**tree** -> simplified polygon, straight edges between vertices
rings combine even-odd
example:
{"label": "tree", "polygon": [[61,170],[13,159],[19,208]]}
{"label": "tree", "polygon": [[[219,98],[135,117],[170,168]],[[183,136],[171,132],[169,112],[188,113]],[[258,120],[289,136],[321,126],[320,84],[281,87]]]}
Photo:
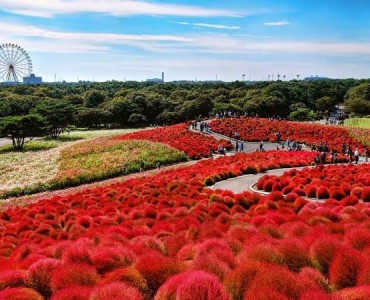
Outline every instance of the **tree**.
{"label": "tree", "polygon": [[139,113],[142,111],[141,110],[136,103],[135,104],[132,100],[125,98],[114,98],[113,100],[106,103],[105,103],[103,108],[108,111],[112,114],[112,120],[113,122],[122,126],[127,125],[130,115],[134,113]]}
{"label": "tree", "polygon": [[147,119],[144,115],[136,113],[132,113],[134,114],[131,114],[128,120],[128,122],[131,126],[135,126],[142,127],[147,124]]}
{"label": "tree", "polygon": [[25,138],[30,137],[35,137],[44,135],[45,119],[38,115],[25,115],[23,116],[10,116],[0,119],[0,134],[11,139],[14,149],[20,151],[23,149]]}
{"label": "tree", "polygon": [[166,125],[175,124],[179,122],[180,120],[180,119],[179,115],[175,112],[164,111],[156,117],[156,119],[159,124]]}
{"label": "tree", "polygon": [[85,103],[84,103],[86,107],[92,108],[96,107],[105,101],[105,97],[104,93],[94,89],[92,89],[87,92],[84,94]]}
{"label": "tree", "polygon": [[106,124],[109,123],[109,119],[113,116],[112,115],[111,113],[102,109],[92,108],[86,108],[79,110],[76,117],[76,121],[79,127],[80,126],[89,128],[98,127],[102,124]]}
{"label": "tree", "polygon": [[344,103],[346,107],[347,112],[352,114],[361,116],[370,114],[370,83],[364,83],[362,84],[357,86],[349,90]]}
{"label": "tree", "polygon": [[75,108],[71,104],[66,101],[62,100],[45,100],[38,103],[35,108],[31,110],[32,113],[40,115],[44,117],[47,125],[47,130],[50,137],[54,138],[58,138],[59,136],[68,125],[73,124],[74,120]]}
{"label": "tree", "polygon": [[317,114],[313,111],[307,108],[298,108],[297,110],[290,113],[288,117],[289,120],[296,121],[314,120],[317,118]]}
{"label": "tree", "polygon": [[335,104],[334,100],[330,97],[329,96],[325,96],[316,100],[315,103],[317,110],[324,118],[328,119],[330,115],[335,109]]}

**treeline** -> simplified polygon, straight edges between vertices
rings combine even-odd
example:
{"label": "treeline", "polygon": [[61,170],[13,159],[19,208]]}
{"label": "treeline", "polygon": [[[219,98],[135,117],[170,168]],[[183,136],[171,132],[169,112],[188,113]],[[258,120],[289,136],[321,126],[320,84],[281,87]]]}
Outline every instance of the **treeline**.
{"label": "treeline", "polygon": [[117,82],[69,84],[46,84],[34,86],[19,85],[15,86],[0,86],[0,118],[10,116],[39,115],[43,117],[50,131],[50,135],[56,137],[62,128],[68,125],[93,128],[101,126],[112,127],[121,127],[154,124],[170,124],[193,119],[199,116],[206,116],[213,115],[218,112],[231,111],[269,117],[275,115],[283,118],[300,119],[307,119],[321,117],[328,117],[335,109],[336,105],[345,104],[349,113],[356,115],[370,115],[370,80],[361,80],[347,79],[345,80],[328,80],[312,82],[298,81],[289,81],[245,83],[241,82],[225,83],[165,83],[161,84],[130,82]]}

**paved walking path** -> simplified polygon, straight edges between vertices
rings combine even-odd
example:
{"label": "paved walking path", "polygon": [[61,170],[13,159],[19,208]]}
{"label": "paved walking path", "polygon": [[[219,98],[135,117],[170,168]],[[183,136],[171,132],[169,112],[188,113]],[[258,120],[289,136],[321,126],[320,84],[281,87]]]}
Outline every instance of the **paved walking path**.
{"label": "paved walking path", "polygon": [[[264,173],[252,174],[245,175],[233,178],[218,182],[210,188],[214,190],[216,189],[229,190],[235,193],[240,193],[244,191],[249,190],[263,194],[269,194],[262,191],[259,191],[253,188],[261,177],[267,174],[279,176],[283,174],[283,173],[292,169],[300,170],[305,167],[294,167],[292,168],[286,168],[270,170]],[[253,142],[248,142],[244,141],[244,152],[248,153],[253,152],[259,149],[259,143]],[[229,140],[229,137],[210,131],[204,131],[196,130],[202,133],[213,137],[218,140],[223,139]],[[276,150],[278,146],[281,148],[281,144],[267,142],[263,144],[266,151],[272,150]],[[365,158],[361,157],[359,163],[365,163]],[[232,139],[231,141],[235,148],[236,140]],[[229,155],[235,154],[235,150],[229,151]],[[197,129],[199,129],[199,123],[197,123]],[[281,150],[284,151],[289,151],[287,150]]]}

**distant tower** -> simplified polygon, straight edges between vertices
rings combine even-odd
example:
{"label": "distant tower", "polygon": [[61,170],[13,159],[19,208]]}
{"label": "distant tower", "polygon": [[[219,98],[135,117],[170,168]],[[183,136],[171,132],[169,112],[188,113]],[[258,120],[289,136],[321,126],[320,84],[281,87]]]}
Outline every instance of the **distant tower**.
{"label": "distant tower", "polygon": [[299,74],[295,75],[297,76],[297,80],[299,80],[300,76]]}
{"label": "distant tower", "polygon": [[282,75],[279,74],[277,75],[278,81],[280,80],[280,76]]}
{"label": "distant tower", "polygon": [[285,82],[286,76],[287,75],[283,75],[283,78]]}
{"label": "distant tower", "polygon": [[162,83],[164,83],[164,78],[165,74],[166,73],[162,72]]}
{"label": "distant tower", "polygon": [[246,74],[242,74],[242,80],[244,83],[245,79]]}

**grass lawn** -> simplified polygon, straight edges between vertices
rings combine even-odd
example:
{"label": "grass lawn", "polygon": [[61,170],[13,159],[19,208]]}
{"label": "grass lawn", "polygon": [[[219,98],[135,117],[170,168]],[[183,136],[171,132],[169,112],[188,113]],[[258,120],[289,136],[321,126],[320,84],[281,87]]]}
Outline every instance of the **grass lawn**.
{"label": "grass lawn", "polygon": [[344,125],[348,127],[354,127],[361,128],[370,129],[370,118],[349,118],[344,121]]}

